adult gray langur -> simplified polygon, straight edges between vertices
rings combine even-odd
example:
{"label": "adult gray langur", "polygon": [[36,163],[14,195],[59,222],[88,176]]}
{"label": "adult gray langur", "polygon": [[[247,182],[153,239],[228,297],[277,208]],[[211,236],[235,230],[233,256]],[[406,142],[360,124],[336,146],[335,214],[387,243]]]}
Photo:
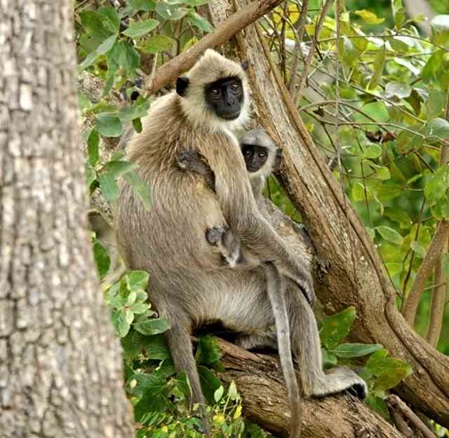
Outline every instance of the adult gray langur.
{"label": "adult gray langur", "polygon": [[[309,271],[274,230],[258,209],[238,141],[230,131],[241,125],[248,117],[249,98],[246,75],[242,66],[208,49],[186,76],[178,79],[176,90],[155,101],[143,123],[142,133],[133,135],[128,148],[128,159],[139,164],[138,173],[152,187],[153,199],[151,208],[147,211],[130,185],[123,183],[116,210],[116,223],[119,244],[128,267],[147,271],[150,275],[149,297],[161,316],[167,318],[171,325],[167,338],[176,369],[186,371],[192,388],[192,402],[204,404],[190,336],[192,329],[210,321],[220,321],[228,328],[240,334],[241,343],[246,346],[272,344],[275,338],[273,313],[267,293],[267,283],[263,266],[257,265],[228,265],[206,240],[206,231],[216,227],[229,228],[238,236],[243,247],[263,263],[272,263],[285,282],[285,299],[293,354],[298,359],[303,391],[307,395],[324,395],[352,388],[362,394],[366,388],[364,382],[349,369],[341,368],[328,375],[323,373],[316,321],[308,301],[313,301],[313,284]],[[214,191],[201,175],[184,171],[178,164],[178,156],[184,150],[196,151],[202,156],[214,174]]]}

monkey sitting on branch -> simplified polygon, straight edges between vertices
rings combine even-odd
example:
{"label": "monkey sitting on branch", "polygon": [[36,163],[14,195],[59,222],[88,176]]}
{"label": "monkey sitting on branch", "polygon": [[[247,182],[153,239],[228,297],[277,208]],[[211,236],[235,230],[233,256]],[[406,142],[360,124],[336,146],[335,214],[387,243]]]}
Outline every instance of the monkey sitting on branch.
{"label": "monkey sitting on branch", "polygon": [[[240,334],[242,344],[255,346],[273,342],[276,336],[272,329],[274,317],[267,291],[267,282],[263,266],[227,265],[205,238],[206,230],[216,227],[229,228],[241,239],[245,249],[263,263],[271,261],[285,282],[284,293],[293,354],[298,362],[304,395],[325,395],[353,388],[362,396],[366,391],[365,382],[349,369],[340,368],[327,375],[323,372],[317,325],[310,304],[314,295],[312,278],[304,263],[297,259],[288,245],[277,234],[258,208],[238,143],[232,131],[248,119],[249,97],[246,75],[241,65],[225,58],[212,50],[208,50],[185,77],[178,78],[176,90],[158,99],[151,107],[140,134],[134,134],[128,147],[128,159],[139,164],[138,173],[152,188],[153,198],[151,209],[147,210],[133,189],[124,180],[117,203],[116,215],[117,235],[122,254],[129,268],[148,271],[150,275],[149,296],[158,313],[170,322],[171,328],[166,335],[176,369],[186,371],[192,389],[191,402],[203,405],[204,401],[194,357],[190,335],[193,329],[210,321],[221,321],[224,326]],[[200,175],[183,171],[176,162],[180,152],[187,148],[202,155],[215,176],[214,192]],[[291,436],[300,435],[297,423]]]}

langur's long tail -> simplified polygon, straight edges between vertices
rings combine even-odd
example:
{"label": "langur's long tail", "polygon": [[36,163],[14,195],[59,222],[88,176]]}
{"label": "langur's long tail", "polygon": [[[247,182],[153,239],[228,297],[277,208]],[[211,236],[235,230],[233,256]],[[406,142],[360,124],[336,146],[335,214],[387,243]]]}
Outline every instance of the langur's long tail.
{"label": "langur's long tail", "polygon": [[292,355],[290,333],[289,319],[286,306],[285,293],[285,286],[283,278],[279,273],[276,267],[271,263],[263,263],[266,279],[268,296],[271,304],[275,320],[279,355],[282,369],[287,388],[291,411],[290,432],[290,438],[299,438],[301,434],[302,406],[301,395],[294,367]]}

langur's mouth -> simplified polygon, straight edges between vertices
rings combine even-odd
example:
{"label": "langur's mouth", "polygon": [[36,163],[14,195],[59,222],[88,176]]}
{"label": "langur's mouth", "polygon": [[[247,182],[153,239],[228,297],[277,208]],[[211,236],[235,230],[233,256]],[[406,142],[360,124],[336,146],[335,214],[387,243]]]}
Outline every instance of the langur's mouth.
{"label": "langur's mouth", "polygon": [[226,120],[234,120],[238,118],[240,114],[240,111],[236,112],[227,114],[222,114],[220,117]]}

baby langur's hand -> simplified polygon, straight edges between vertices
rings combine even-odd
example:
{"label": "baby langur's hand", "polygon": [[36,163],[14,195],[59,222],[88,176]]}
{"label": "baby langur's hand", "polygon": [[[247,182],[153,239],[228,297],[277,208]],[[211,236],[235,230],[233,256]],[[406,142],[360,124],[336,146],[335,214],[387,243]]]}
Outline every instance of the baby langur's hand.
{"label": "baby langur's hand", "polygon": [[177,163],[180,168],[187,171],[196,169],[197,164],[202,162],[202,160],[201,156],[198,152],[194,151],[182,151],[177,157]]}

